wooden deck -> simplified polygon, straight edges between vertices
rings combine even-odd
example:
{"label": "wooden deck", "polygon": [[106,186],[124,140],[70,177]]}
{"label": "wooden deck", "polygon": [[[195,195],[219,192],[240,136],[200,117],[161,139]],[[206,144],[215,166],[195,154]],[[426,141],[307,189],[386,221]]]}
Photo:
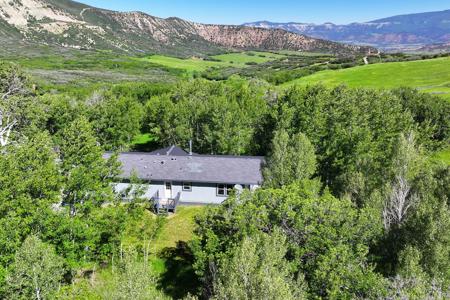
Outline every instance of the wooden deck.
{"label": "wooden deck", "polygon": [[164,214],[171,213],[169,212],[175,213],[180,200],[181,194],[179,192],[175,198],[163,198],[159,197],[159,191],[156,196],[153,200],[155,208],[156,213],[159,214]]}

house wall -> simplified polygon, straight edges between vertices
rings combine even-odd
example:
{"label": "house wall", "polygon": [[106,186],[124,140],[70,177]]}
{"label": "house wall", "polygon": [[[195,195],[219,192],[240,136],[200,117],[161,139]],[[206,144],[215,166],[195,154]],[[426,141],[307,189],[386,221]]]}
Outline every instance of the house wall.
{"label": "house wall", "polygon": [[[152,182],[152,184],[144,184],[145,188],[145,193],[143,197],[150,199],[157,196],[157,192],[160,191],[160,195],[163,195],[164,187],[164,183],[162,182]],[[119,194],[126,190],[130,188],[131,184],[129,183],[116,183],[118,184],[114,184],[114,191]]]}
{"label": "house wall", "polygon": [[228,197],[217,196],[217,191],[216,184],[206,183],[192,183],[192,191],[182,191],[182,182],[174,182],[174,190],[175,194],[181,192],[180,202],[190,204],[188,203],[209,204],[221,204]]}
{"label": "house wall", "polygon": [[[182,182],[172,182],[172,197],[175,198],[179,192],[181,193],[180,204],[220,204],[228,198],[226,197],[217,195],[217,185],[213,183],[192,183],[192,191],[182,191]],[[146,184],[146,190],[144,197],[149,199],[157,197],[159,190],[159,196],[164,199],[165,195],[165,182],[153,182],[150,184]],[[120,184],[115,184],[114,188],[116,193],[120,193],[130,187],[130,183],[118,183]],[[255,185],[250,187],[253,190],[259,187]]]}

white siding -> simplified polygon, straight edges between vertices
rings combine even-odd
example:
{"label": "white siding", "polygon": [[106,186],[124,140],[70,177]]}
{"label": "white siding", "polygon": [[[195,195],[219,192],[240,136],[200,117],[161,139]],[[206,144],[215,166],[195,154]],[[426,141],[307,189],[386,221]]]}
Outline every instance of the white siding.
{"label": "white siding", "polygon": [[[156,183],[142,185],[146,187],[144,197],[150,199],[154,197],[156,197],[158,190],[161,196],[164,192],[164,184],[163,182],[159,183],[154,182]],[[117,183],[119,184],[114,184],[114,191],[119,194],[126,190],[132,185],[128,183]]]}
{"label": "white siding", "polygon": [[[180,192],[181,194],[180,202],[183,204],[220,204],[228,198],[226,197],[217,195],[217,185],[212,183],[192,183],[192,191],[182,191],[182,182],[172,182],[172,192],[174,199]],[[164,182],[153,182],[150,184],[146,184],[147,188],[144,197],[150,199],[157,196],[158,190],[160,197],[164,197],[165,189]],[[116,193],[120,193],[130,187],[130,183],[118,183],[120,184],[115,184],[114,188]],[[252,191],[256,189],[260,186],[254,185],[250,187]]]}

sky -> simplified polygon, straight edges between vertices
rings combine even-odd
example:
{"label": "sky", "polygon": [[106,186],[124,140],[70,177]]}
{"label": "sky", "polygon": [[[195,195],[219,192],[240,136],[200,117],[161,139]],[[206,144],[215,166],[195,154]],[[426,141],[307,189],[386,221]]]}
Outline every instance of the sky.
{"label": "sky", "polygon": [[234,0],[77,0],[83,3],[102,8],[121,11],[142,11],[151,15],[165,18],[174,16],[196,22],[216,24],[241,24],[246,22],[266,20],[277,22],[298,22],[317,23],[332,22],[336,24],[347,24],[353,22],[363,22],[396,15],[450,9],[450,0],[376,0],[372,1],[354,0]]}

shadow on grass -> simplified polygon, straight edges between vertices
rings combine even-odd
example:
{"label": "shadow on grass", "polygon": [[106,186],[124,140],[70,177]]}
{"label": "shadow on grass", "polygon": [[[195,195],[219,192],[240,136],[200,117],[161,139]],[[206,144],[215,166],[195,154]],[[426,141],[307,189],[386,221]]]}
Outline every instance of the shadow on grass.
{"label": "shadow on grass", "polygon": [[160,255],[161,258],[165,260],[166,271],[162,274],[158,283],[160,289],[170,296],[175,299],[183,299],[188,293],[192,294],[196,294],[200,285],[199,279],[195,273],[192,266],[194,259],[192,252],[187,243],[181,241],[178,242],[176,247],[172,247],[163,249]]}

